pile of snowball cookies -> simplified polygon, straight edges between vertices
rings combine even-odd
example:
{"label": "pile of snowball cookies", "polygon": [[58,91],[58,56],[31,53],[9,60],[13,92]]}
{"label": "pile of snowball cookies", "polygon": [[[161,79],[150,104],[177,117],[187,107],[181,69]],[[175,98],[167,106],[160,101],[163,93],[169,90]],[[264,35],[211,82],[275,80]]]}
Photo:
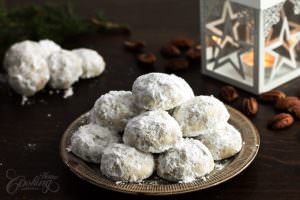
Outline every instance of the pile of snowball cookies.
{"label": "pile of snowball cookies", "polygon": [[238,153],[242,147],[241,133],[228,123],[230,115],[224,104],[212,96],[195,96],[193,91],[185,80],[177,76],[160,73],[151,73],[140,76],[136,79],[132,87],[132,91],[111,91],[98,99],[89,113],[89,123],[80,127],[72,134],[70,145],[67,149],[80,158],[88,162],[100,164],[101,173],[108,178],[117,182],[141,182],[156,173],[162,179],[172,182],[192,182],[208,174],[214,170],[214,162],[231,157]]}
{"label": "pile of snowball cookies", "polygon": [[60,46],[51,40],[46,39],[38,42],[30,41],[28,40],[16,43],[9,48],[6,53],[4,59],[4,68],[8,74],[8,81],[11,87],[19,94],[26,97],[32,96],[36,93],[44,88],[47,84],[49,82],[50,87],[54,89],[68,89],[81,78],[86,79],[98,76],[105,70],[105,63],[102,57],[94,50],[84,48],[76,49],[71,51],[62,49]]}

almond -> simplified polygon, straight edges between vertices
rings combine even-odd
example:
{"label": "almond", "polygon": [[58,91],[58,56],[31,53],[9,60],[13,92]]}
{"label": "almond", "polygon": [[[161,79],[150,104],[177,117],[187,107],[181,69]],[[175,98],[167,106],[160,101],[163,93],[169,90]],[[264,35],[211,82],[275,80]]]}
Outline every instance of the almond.
{"label": "almond", "polygon": [[285,98],[281,98],[277,100],[275,107],[280,110],[287,110],[291,107],[297,104],[300,104],[300,101],[298,97],[293,96],[289,96]]}
{"label": "almond", "polygon": [[251,116],[257,114],[258,110],[259,107],[256,99],[252,97],[251,98],[247,98],[243,99],[242,104],[242,109],[243,113],[244,113],[249,116]]}
{"label": "almond", "polygon": [[272,90],[274,91],[267,92],[261,95],[260,98],[262,101],[269,102],[277,102],[277,100],[281,99],[286,97],[286,94],[283,92],[279,90]]}
{"label": "almond", "polygon": [[278,130],[290,127],[294,122],[294,119],[292,115],[285,113],[280,113],[282,114],[278,114],[272,117],[273,118],[269,121],[268,125],[271,129]]}

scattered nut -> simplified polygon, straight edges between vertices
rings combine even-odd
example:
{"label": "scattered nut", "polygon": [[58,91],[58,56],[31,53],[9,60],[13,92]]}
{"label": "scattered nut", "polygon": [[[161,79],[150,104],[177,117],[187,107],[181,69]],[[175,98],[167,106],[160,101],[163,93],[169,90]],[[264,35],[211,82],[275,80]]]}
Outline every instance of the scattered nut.
{"label": "scattered nut", "polygon": [[271,129],[278,130],[283,129],[289,127],[294,123],[294,119],[292,115],[285,113],[280,113],[282,114],[278,114],[272,117],[273,118],[269,121],[268,125]]}
{"label": "scattered nut", "polygon": [[196,48],[198,47],[192,47],[194,48],[190,48],[186,53],[186,55],[189,60],[194,61],[200,62],[201,58],[201,49]]}
{"label": "scattered nut", "polygon": [[176,57],[180,56],[181,52],[177,47],[171,44],[165,46],[163,46],[161,50],[161,54],[166,57]]}
{"label": "scattered nut", "polygon": [[173,71],[178,71],[185,70],[189,68],[189,63],[186,59],[182,58],[177,58],[179,59],[173,59],[168,62],[165,67],[166,67],[166,69]]}
{"label": "scattered nut", "polygon": [[138,62],[143,65],[149,65],[149,66],[154,64],[155,63],[157,59],[155,55],[152,53],[142,53],[144,54],[139,54],[137,57]]}
{"label": "scattered nut", "polygon": [[242,104],[242,110],[246,115],[251,116],[257,114],[258,110],[259,107],[256,99],[252,97],[251,98],[247,98],[243,99]]}
{"label": "scattered nut", "polygon": [[275,107],[280,110],[287,110],[291,107],[297,104],[297,105],[299,104],[300,106],[300,101],[298,97],[293,96],[289,96],[285,98],[281,98],[277,100]]}
{"label": "scattered nut", "polygon": [[186,50],[187,49],[191,48],[195,44],[194,40],[191,39],[186,37],[179,37],[174,39],[170,42],[174,45],[180,49]]}
{"label": "scattered nut", "polygon": [[274,91],[267,92],[261,95],[260,98],[262,101],[269,102],[277,102],[277,100],[282,99],[286,97],[286,94],[283,92],[279,90],[272,90]]}
{"label": "scattered nut", "polygon": [[132,52],[141,52],[145,46],[145,42],[141,41],[125,41],[124,44],[125,49],[126,49]]}
{"label": "scattered nut", "polygon": [[230,103],[236,100],[239,96],[238,92],[237,91],[234,87],[230,86],[223,86],[221,89],[221,93],[220,93],[223,100],[224,100],[229,103]]}
{"label": "scattered nut", "polygon": [[300,118],[300,105],[295,105],[289,108],[289,112],[290,112],[295,115],[299,120]]}

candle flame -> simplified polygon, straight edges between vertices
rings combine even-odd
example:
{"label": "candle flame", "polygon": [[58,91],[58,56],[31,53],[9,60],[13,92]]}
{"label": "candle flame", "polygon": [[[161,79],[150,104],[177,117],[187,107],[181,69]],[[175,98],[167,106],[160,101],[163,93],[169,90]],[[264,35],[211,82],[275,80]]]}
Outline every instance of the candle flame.
{"label": "candle flame", "polygon": [[221,44],[222,40],[222,39],[216,36],[212,36],[211,39],[217,44]]}
{"label": "candle flame", "polygon": [[[253,67],[254,65],[254,52],[253,50],[243,55],[242,59],[244,63],[248,66]],[[269,53],[266,52],[264,56],[264,64],[265,68],[272,68],[275,62],[275,57]]]}

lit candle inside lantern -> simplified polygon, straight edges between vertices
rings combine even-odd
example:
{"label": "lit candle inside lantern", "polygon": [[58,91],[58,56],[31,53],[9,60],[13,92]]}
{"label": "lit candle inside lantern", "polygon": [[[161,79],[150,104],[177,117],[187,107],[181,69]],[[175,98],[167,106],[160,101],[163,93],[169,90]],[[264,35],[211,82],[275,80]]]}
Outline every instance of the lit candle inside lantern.
{"label": "lit candle inside lantern", "polygon": [[[252,49],[251,51],[247,53],[242,56],[242,60],[247,66],[252,67],[254,66],[254,52]],[[275,57],[269,53],[266,52],[264,56],[264,67],[267,68],[272,68],[275,62]]]}

